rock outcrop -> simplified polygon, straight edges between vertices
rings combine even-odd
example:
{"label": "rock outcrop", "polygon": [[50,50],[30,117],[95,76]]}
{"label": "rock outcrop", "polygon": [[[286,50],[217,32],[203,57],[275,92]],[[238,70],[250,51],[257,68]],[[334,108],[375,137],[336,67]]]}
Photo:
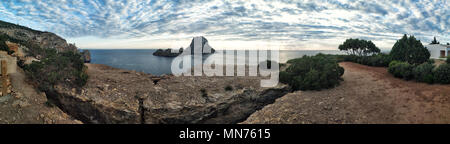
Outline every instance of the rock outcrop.
{"label": "rock outcrop", "polygon": [[39,47],[44,48],[52,48],[57,50],[58,51],[75,51],[77,50],[76,46],[72,44],[68,44],[66,40],[62,38],[57,35],[50,32],[44,32],[35,30],[25,27],[6,22],[2,21],[0,21],[0,34],[5,34],[13,38],[26,42],[31,42],[38,45]]}
{"label": "rock outcrop", "polygon": [[215,49],[214,49],[209,45],[208,41],[205,37],[201,36],[199,37],[194,37],[191,42],[190,46],[186,49],[187,53],[194,54],[197,52],[197,53],[208,54],[215,53]]}
{"label": "rock outcrop", "polygon": [[[155,81],[156,76],[137,72],[118,69],[103,65],[93,64],[86,64],[88,67],[88,73],[90,77],[86,86],[79,90],[61,87],[56,87],[56,93],[50,95],[58,104],[62,110],[85,123],[117,123],[176,124],[193,123],[191,124],[212,123],[237,123],[243,121],[251,114],[266,105],[272,103],[278,98],[289,92],[288,86],[280,84],[278,87],[270,88],[263,88],[259,86],[261,77],[182,77],[166,76]],[[226,87],[232,87],[228,90]]]}
{"label": "rock outcrop", "polygon": [[91,55],[89,50],[83,50],[83,52],[81,54],[83,55],[83,59],[85,63],[90,63],[91,61]]}
{"label": "rock outcrop", "polygon": [[183,54],[183,48],[180,48],[178,52],[173,52],[172,49],[159,49],[152,54],[155,56],[170,57],[176,57],[180,55],[182,52]]}

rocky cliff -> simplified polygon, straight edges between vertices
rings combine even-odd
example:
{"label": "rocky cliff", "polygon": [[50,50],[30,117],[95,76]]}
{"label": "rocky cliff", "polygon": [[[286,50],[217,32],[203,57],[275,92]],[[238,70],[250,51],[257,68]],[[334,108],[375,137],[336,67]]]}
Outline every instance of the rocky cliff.
{"label": "rocky cliff", "polygon": [[69,89],[62,87],[56,87],[56,93],[49,96],[56,102],[59,107],[72,116],[86,123],[132,123],[161,124],[184,124],[219,123],[237,123],[243,121],[254,112],[273,102],[278,98],[289,92],[288,86],[280,84],[278,87],[270,88],[263,88],[259,86],[261,77],[182,77],[166,76],[158,77],[143,73],[112,68],[104,65],[92,64],[86,64],[88,67],[88,73],[90,77],[87,84],[81,90]]}
{"label": "rocky cliff", "polygon": [[0,34],[5,34],[12,38],[20,40],[26,42],[31,42],[38,45],[39,47],[44,48],[52,48],[57,50],[58,51],[77,51],[77,49],[75,45],[67,43],[67,41],[59,36],[53,33],[49,32],[44,32],[35,30],[25,27],[6,22],[2,21],[0,21]]}

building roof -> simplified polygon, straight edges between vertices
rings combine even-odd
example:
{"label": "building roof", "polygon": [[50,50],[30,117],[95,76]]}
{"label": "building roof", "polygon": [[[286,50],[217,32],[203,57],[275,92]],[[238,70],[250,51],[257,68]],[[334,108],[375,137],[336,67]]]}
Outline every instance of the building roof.
{"label": "building roof", "polygon": [[446,48],[450,48],[450,45],[438,44],[428,44],[431,45],[436,46],[434,45],[440,46]]}

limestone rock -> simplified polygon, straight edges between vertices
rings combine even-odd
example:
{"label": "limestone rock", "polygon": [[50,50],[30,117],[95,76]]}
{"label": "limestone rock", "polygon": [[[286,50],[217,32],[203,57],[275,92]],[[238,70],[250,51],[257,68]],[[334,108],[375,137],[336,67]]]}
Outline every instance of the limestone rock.
{"label": "limestone rock", "polygon": [[189,46],[186,49],[180,48],[178,52],[173,52],[172,49],[168,49],[162,50],[164,49],[159,49],[155,52],[152,54],[156,56],[171,57],[176,57],[180,55],[194,55],[194,53],[209,54],[215,53],[215,49],[214,49],[209,45],[208,41],[205,37],[201,36],[199,37],[194,37],[191,42]]}

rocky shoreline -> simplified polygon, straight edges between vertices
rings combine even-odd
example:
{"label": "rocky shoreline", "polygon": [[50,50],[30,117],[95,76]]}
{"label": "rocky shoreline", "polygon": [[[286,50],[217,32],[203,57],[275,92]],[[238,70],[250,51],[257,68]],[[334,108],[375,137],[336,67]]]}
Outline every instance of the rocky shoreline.
{"label": "rocky shoreline", "polygon": [[[18,67],[19,73],[12,74],[13,90],[19,92],[7,97],[1,97],[0,102],[2,106],[0,122],[7,123],[38,123],[42,121],[46,123],[71,123],[116,124],[183,124],[216,123],[224,124],[231,123],[239,123],[256,111],[273,102],[290,91],[288,86],[282,85],[272,88],[260,88],[261,77],[208,77],[204,76],[196,77],[157,76],[133,71],[124,70],[96,64],[88,64],[91,60],[90,52],[86,50],[80,53],[74,44],[70,44],[62,38],[52,33],[38,31],[10,23],[1,21],[0,33],[13,42],[8,42],[16,51],[20,57],[18,63],[27,64],[45,57],[46,52],[43,48],[54,49],[55,53],[71,51],[80,54],[87,67],[86,71],[89,78],[84,86],[79,85],[75,86],[70,81],[78,80],[85,81],[80,77],[70,78],[58,78],[60,82],[51,82],[45,90],[45,94],[36,90],[37,86],[43,83],[28,82],[22,69]],[[194,37],[188,48],[179,50],[187,54],[192,54],[200,52],[204,54],[210,54],[215,52],[205,37]],[[178,54],[162,50],[156,55],[167,56],[178,56]],[[65,71],[62,73],[77,72],[82,72],[74,67],[73,71]],[[60,70],[59,64],[48,66]],[[62,63],[67,66],[71,63]],[[35,75],[40,78],[43,75]],[[23,115],[20,111],[26,111]],[[29,115],[33,118],[25,118]],[[50,72],[40,72],[45,74]]]}
{"label": "rocky shoreline", "polygon": [[289,87],[285,85],[280,85],[273,88],[263,88],[259,86],[261,77],[192,77],[158,76],[132,71],[118,69],[103,65],[95,64],[86,64],[88,67],[88,73],[90,77],[86,86],[79,90],[67,88],[63,86],[56,86],[54,92],[47,92],[48,97],[54,100],[59,107],[64,111],[75,118],[80,120],[84,123],[110,123],[115,124],[119,123],[134,124],[191,124],[212,123],[229,124],[242,122],[249,116],[256,111],[263,108],[265,105],[273,103],[276,99],[286,94],[290,91]]}

